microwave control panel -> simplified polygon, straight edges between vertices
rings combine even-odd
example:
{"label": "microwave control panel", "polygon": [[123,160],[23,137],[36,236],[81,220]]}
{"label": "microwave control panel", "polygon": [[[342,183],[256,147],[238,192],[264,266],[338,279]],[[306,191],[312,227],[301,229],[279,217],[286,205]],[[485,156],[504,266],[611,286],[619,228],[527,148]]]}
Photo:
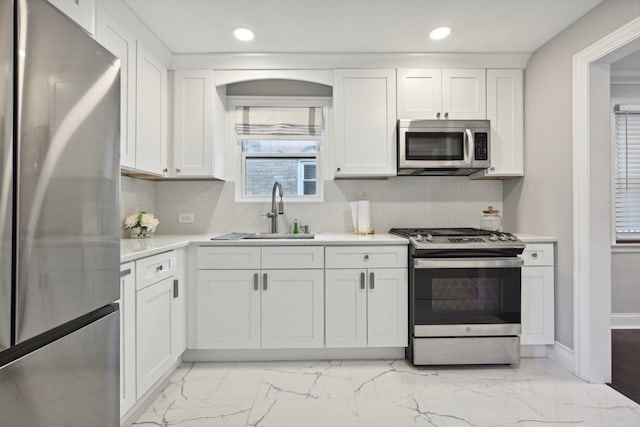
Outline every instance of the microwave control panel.
{"label": "microwave control panel", "polygon": [[474,160],[488,160],[488,134],[484,132],[479,132],[474,134]]}

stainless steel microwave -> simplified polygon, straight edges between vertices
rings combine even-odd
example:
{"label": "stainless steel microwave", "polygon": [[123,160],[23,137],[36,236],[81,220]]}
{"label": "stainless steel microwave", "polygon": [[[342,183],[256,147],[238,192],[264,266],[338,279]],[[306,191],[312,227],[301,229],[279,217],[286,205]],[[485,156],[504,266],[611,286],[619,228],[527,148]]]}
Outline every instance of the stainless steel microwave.
{"label": "stainless steel microwave", "polygon": [[490,122],[486,120],[398,120],[398,175],[468,175],[478,170],[488,168],[490,164]]}

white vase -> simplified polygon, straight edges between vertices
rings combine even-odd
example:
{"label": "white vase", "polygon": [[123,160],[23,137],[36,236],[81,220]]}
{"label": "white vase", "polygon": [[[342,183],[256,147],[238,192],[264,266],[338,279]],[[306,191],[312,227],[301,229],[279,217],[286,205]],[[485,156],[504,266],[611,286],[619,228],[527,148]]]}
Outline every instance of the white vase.
{"label": "white vase", "polygon": [[144,231],[140,228],[131,228],[131,238],[146,238],[150,237],[151,233],[148,231]]}

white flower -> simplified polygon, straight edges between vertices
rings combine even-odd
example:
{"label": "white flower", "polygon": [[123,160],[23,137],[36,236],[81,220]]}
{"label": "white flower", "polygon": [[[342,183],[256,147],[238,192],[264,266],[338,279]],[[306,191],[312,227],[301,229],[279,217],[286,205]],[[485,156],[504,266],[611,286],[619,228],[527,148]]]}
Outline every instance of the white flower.
{"label": "white flower", "polygon": [[149,214],[145,213],[146,214],[143,214],[140,220],[140,225],[147,228],[148,231],[154,231],[159,223],[159,221],[155,218],[153,214]]}
{"label": "white flower", "polygon": [[129,229],[133,227],[136,224],[137,220],[137,214],[133,214],[135,215],[131,215],[126,218],[124,223],[125,227],[125,229]]}

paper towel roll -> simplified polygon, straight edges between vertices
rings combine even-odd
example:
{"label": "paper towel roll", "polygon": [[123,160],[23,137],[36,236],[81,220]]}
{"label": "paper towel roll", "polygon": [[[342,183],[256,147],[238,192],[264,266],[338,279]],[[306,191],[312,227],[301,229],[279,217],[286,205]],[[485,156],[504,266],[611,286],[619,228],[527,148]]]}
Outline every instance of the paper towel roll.
{"label": "paper towel roll", "polygon": [[370,228],[370,204],[368,200],[362,200],[358,202],[358,229],[357,227],[359,233],[365,233],[369,232]]}
{"label": "paper towel roll", "polygon": [[358,202],[355,201],[350,203],[351,207],[352,218],[353,224],[353,228],[354,232],[358,233]]}

